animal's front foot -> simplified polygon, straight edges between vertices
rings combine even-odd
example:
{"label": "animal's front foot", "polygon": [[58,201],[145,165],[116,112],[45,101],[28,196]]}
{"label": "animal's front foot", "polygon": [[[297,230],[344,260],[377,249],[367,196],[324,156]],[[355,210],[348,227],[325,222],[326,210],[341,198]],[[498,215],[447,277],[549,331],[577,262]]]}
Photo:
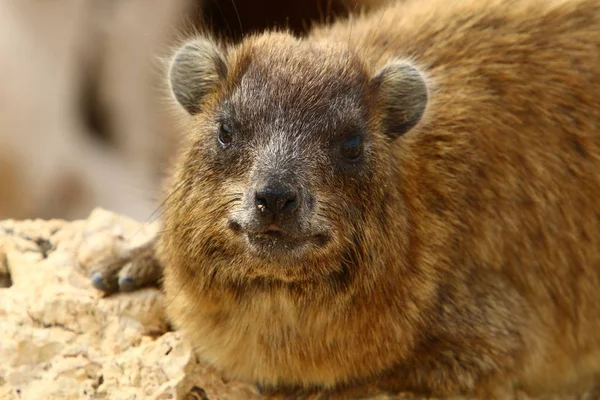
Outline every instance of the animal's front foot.
{"label": "animal's front foot", "polygon": [[78,256],[80,265],[89,276],[94,287],[106,293],[129,292],[148,286],[157,286],[160,282],[162,275],[162,267],[155,257],[154,246],[158,224],[140,224],[118,215],[99,210],[94,212],[90,218]]}
{"label": "animal's front foot", "polygon": [[150,286],[158,284],[161,276],[161,270],[160,266],[154,257],[153,241],[120,254],[115,257],[97,261],[90,273],[90,278],[94,287],[100,290],[108,293],[133,291],[146,286]]}

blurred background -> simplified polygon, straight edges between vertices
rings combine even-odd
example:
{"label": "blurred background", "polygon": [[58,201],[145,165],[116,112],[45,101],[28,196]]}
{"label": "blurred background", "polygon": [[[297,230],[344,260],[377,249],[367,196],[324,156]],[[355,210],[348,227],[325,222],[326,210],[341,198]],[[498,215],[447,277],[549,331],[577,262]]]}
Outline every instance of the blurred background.
{"label": "blurred background", "polygon": [[384,0],[57,0],[0,0],[0,219],[49,218],[73,219],[86,217],[93,208],[100,207],[128,215],[140,221],[148,219],[159,203],[161,186],[177,141],[176,116],[169,114],[164,89],[164,73],[160,58],[168,55],[177,40],[194,31],[208,29],[235,42],[242,34],[275,26],[286,26],[302,35],[314,20],[323,23],[358,9],[378,6]]}

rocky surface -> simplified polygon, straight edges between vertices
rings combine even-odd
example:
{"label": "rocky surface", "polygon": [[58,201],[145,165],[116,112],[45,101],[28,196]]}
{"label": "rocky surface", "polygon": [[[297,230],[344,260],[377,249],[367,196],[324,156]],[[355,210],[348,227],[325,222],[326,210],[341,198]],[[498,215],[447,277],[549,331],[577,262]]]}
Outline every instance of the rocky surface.
{"label": "rocky surface", "polygon": [[[91,286],[89,274],[95,262],[112,257],[131,246],[139,246],[151,238],[157,228],[155,224],[139,224],[124,217],[97,208],[86,221],[0,221],[0,399],[186,399],[262,399],[254,386],[237,382],[229,382],[216,371],[198,361],[188,343],[176,332],[170,331],[163,309],[163,294],[155,288],[106,296]],[[596,399],[599,395],[590,393],[579,399]],[[414,398],[407,393],[393,398],[403,399]],[[389,398],[375,395],[374,399]]]}
{"label": "rocky surface", "polygon": [[150,288],[127,294],[118,294],[107,297],[92,287],[84,263],[97,256],[100,251],[111,251],[110,243],[124,237],[144,241],[152,232],[152,225],[144,227],[126,218],[97,209],[87,221],[0,221],[0,340],[0,399],[192,399],[249,399],[257,396],[255,389],[247,385],[226,382],[207,366],[198,363],[189,345],[175,332],[170,332],[163,311],[163,297],[159,290]]}

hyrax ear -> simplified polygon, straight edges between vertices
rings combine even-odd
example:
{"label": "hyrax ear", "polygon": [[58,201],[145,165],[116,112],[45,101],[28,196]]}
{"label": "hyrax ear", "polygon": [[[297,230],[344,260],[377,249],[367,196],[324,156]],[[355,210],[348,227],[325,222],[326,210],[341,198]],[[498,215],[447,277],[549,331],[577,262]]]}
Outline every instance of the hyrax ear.
{"label": "hyrax ear", "polygon": [[392,61],[380,70],[372,79],[379,107],[382,114],[382,121],[385,132],[391,139],[395,139],[412,129],[422,119],[428,100],[428,91],[424,78],[416,68],[407,62],[403,61]]}
{"label": "hyrax ear", "polygon": [[175,54],[171,60],[168,75],[171,90],[175,98],[190,115],[198,114],[203,99],[218,83],[226,78],[227,66],[224,56],[217,44],[205,38],[198,38],[185,43]]}

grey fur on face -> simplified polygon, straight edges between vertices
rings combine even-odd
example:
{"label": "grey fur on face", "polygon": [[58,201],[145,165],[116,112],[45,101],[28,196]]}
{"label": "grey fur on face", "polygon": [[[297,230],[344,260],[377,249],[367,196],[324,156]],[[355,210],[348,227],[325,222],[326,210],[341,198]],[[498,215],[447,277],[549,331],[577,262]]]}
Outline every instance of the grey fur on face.
{"label": "grey fur on face", "polygon": [[[289,46],[256,50],[249,46],[227,51],[230,60],[225,59],[225,52],[207,39],[194,40],[183,46],[173,59],[170,75],[174,98],[194,117],[202,120],[204,129],[216,129],[200,133],[198,140],[214,142],[214,146],[205,142],[202,148],[211,148],[209,162],[214,163],[214,173],[221,174],[229,183],[233,179],[243,199],[230,207],[229,224],[244,232],[251,242],[252,235],[270,235],[269,247],[273,248],[280,235],[291,240],[284,247],[291,249],[293,240],[314,236],[337,235],[331,223],[341,212],[359,219],[361,211],[350,199],[352,191],[365,191],[372,173],[370,162],[374,155],[373,142],[381,139],[381,135],[394,139],[407,132],[419,122],[427,103],[427,87],[421,74],[409,62],[393,61],[372,76],[364,68],[358,56],[343,46],[328,48],[290,38]],[[354,140],[360,145],[359,157],[354,160],[345,159],[341,148],[348,142]],[[371,117],[375,99],[383,132],[376,132]],[[218,145],[214,139],[225,124],[230,143]],[[209,105],[206,99],[209,95],[213,98]],[[256,249],[256,245],[248,243],[249,247]]]}

